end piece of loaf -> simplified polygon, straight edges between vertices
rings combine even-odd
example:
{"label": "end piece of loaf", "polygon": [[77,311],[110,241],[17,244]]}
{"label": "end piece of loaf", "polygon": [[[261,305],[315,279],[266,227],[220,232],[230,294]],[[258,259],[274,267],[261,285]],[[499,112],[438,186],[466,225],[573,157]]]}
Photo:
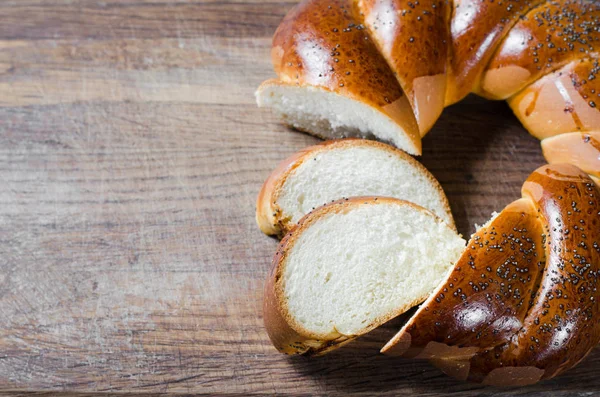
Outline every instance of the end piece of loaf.
{"label": "end piece of loaf", "polygon": [[405,153],[388,145],[372,141],[357,139],[347,139],[325,142],[319,145],[309,147],[283,161],[265,182],[257,200],[257,221],[262,231],[267,234],[284,234],[305,215],[315,208],[335,200],[353,196],[380,196],[393,197],[409,201],[424,207],[433,212],[453,228],[455,227],[448,201],[439,183],[421,164]]}
{"label": "end piece of loaf", "polygon": [[266,327],[272,342],[279,351],[288,354],[320,354],[335,348],[367,332],[404,312],[425,299],[444,277],[452,265],[461,255],[465,242],[454,230],[426,209],[405,201],[389,198],[359,197],[335,202],[319,208],[302,219],[298,225],[283,239],[273,260],[273,267],[265,288],[264,317]]}
{"label": "end piece of loaf", "polygon": [[[371,139],[376,138],[390,143],[414,155],[421,155],[421,142],[409,102],[405,96],[399,98],[396,103],[386,107],[388,115],[378,107],[359,98],[352,98],[318,86],[289,84],[274,80],[268,80],[263,83],[256,92],[257,106],[270,108],[288,124],[292,127],[324,139],[333,139],[349,137],[357,137]],[[405,122],[400,120],[409,120]]]}

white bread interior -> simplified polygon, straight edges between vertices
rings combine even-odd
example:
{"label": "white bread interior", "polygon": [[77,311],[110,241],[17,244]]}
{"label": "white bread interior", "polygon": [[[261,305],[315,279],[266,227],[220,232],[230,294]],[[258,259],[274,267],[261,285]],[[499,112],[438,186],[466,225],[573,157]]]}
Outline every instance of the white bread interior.
{"label": "white bread interior", "polygon": [[333,340],[345,336],[350,338],[365,333],[423,301],[446,275],[452,265],[460,257],[466,242],[452,229],[429,211],[404,201],[393,199],[354,198],[344,208],[331,211],[327,207],[341,205],[336,203],[321,208],[308,216],[307,225],[298,227],[291,246],[285,247],[279,271],[280,297],[285,317],[296,332],[319,341]]}
{"label": "white bread interior", "polygon": [[430,173],[419,163],[411,157],[386,145],[363,140],[350,140],[326,146],[321,149],[317,146],[313,154],[303,157],[299,165],[290,172],[277,195],[275,204],[281,211],[282,218],[289,219],[291,223],[296,223],[305,215],[313,209],[334,200],[354,196],[384,196],[402,199],[415,203],[431,211],[451,226],[455,226],[449,207],[448,201],[440,185]]}
{"label": "white bread interior", "polygon": [[[308,85],[302,86],[287,84],[273,80],[268,80],[263,83],[256,92],[257,106],[270,108],[284,120],[284,122],[297,129],[325,139],[333,139],[349,137],[356,137],[372,139],[376,138],[389,143],[413,155],[421,155],[421,144],[419,136],[413,137],[396,121],[392,120],[389,116],[364,102],[358,101],[322,88]],[[405,97],[402,98],[407,104],[403,106],[397,104],[396,109],[399,119],[406,119],[408,124],[407,129],[416,130],[418,136],[418,129],[411,109]]]}

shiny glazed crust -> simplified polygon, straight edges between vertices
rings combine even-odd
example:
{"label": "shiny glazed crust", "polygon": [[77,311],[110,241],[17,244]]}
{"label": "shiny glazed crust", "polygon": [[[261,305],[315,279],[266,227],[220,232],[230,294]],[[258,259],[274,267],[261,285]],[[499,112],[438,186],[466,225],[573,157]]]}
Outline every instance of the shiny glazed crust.
{"label": "shiny glazed crust", "polygon": [[[326,1],[310,0],[302,2],[293,8],[280,24],[274,36],[271,54],[274,67],[281,83],[302,86],[315,86],[348,97],[364,104],[386,115],[403,129],[415,148],[417,154],[421,154],[421,140],[418,126],[406,96],[397,82],[394,74],[370,38],[360,19],[360,11],[353,0],[338,0]],[[318,135],[319,131],[306,131]]]}
{"label": "shiny glazed crust", "polygon": [[440,115],[444,107],[446,84],[447,43],[450,39],[448,25],[451,9],[448,2],[441,0],[422,0],[415,2],[408,0],[359,0],[358,4],[365,24],[378,48],[394,72],[402,89],[407,95],[414,112],[422,137],[431,128]]}
{"label": "shiny glazed crust", "polygon": [[538,139],[543,139],[565,133],[591,131],[600,129],[600,113],[596,106],[596,101],[600,107],[600,99],[597,94],[600,93],[600,77],[589,80],[590,76],[595,76],[598,65],[597,61],[589,60],[571,62],[564,67],[541,78],[508,100],[510,106],[515,114],[527,129]]}
{"label": "shiny glazed crust", "polygon": [[[317,86],[363,103],[387,115],[403,129],[415,146],[420,148],[420,137],[426,134],[439,116],[444,106],[457,102],[471,92],[493,99],[506,99],[516,115],[531,134],[541,139],[566,133],[600,130],[600,82],[597,44],[600,40],[600,3],[593,0],[561,0],[557,1],[527,0],[508,2],[489,0],[456,0],[449,2],[434,0],[411,1],[403,0],[304,0],[291,10],[276,31],[273,42],[272,55],[275,70],[281,83],[302,86]],[[319,131],[307,131],[319,137]],[[546,157],[553,163],[558,160]]]}
{"label": "shiny glazed crust", "polygon": [[507,34],[487,66],[483,79],[481,92],[486,96],[497,99],[507,99],[541,77],[571,62],[597,56],[594,42],[600,38],[597,27],[600,23],[600,9],[594,0],[565,0],[561,1],[545,1],[523,15]]}
{"label": "shiny glazed crust", "polygon": [[544,155],[549,163],[566,163],[575,165],[592,176],[600,177],[600,131],[592,131],[590,132],[576,132],[567,134],[563,134],[542,140],[542,148]]}
{"label": "shiny glazed crust", "polygon": [[450,72],[448,76],[449,83],[446,98],[447,105],[460,101],[469,93],[473,91],[479,92],[480,80],[486,67],[498,47],[512,27],[518,22],[520,17],[543,2],[542,0],[525,0],[507,4],[499,1],[455,0],[453,4],[453,16],[450,22],[451,42]]}
{"label": "shiny glazed crust", "polygon": [[[397,156],[417,169],[435,185],[439,194],[443,198],[445,210],[449,218],[453,219],[448,201],[439,183],[423,165],[404,152],[391,146],[379,142],[361,139],[350,138],[326,141],[320,144],[308,147],[294,154],[281,162],[265,181],[258,195],[256,206],[256,220],[261,230],[268,235],[282,235],[288,232],[294,225],[284,215],[281,209],[276,203],[287,178],[305,161],[312,159],[317,153],[329,150],[339,149],[344,147],[357,146],[370,147],[386,151],[392,155]],[[456,230],[456,226],[453,222],[450,227]]]}
{"label": "shiny glazed crust", "polygon": [[429,359],[444,371],[460,379],[495,385],[525,385],[555,376],[577,364],[600,340],[599,304],[600,250],[600,192],[591,179],[577,167],[564,164],[542,166],[532,174],[523,185],[523,198],[512,203],[487,225],[472,236],[464,253],[447,278],[394,338],[381,350],[386,354]]}

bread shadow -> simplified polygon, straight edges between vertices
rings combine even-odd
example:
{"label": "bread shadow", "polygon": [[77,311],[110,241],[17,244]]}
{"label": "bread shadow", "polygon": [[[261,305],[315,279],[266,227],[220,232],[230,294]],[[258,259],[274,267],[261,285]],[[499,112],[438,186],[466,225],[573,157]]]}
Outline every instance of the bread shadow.
{"label": "bread shadow", "polygon": [[314,377],[322,389],[328,392],[337,392],[342,394],[367,393],[378,393],[400,389],[410,388],[413,392],[417,390],[433,392],[447,391],[453,387],[462,390],[482,388],[480,385],[469,385],[448,377],[423,360],[412,360],[385,356],[379,352],[381,348],[401,327],[414,311],[396,318],[345,346],[322,357],[290,357],[289,361],[300,375]]}
{"label": "bread shadow", "polygon": [[417,159],[439,180],[448,197],[459,232],[468,237],[474,230],[473,223],[483,224],[488,220],[493,211],[499,211],[510,202],[519,198],[522,184],[531,172],[545,163],[538,140],[527,133],[505,102],[491,101],[471,95],[461,102],[446,109],[434,127],[423,139],[423,156]]}
{"label": "bread shadow", "polygon": [[310,377],[328,394],[340,394],[344,395],[357,394],[379,394],[387,392],[393,395],[395,390],[410,391],[410,395],[449,394],[464,393],[470,395],[490,395],[519,396],[530,393],[551,393],[557,395],[589,394],[600,390],[600,377],[594,376],[600,368],[600,349],[596,349],[579,365],[556,378],[525,387],[493,387],[457,380],[448,376],[424,360],[417,360],[389,357],[378,352],[381,348],[401,327],[408,318],[408,314],[393,320],[351,343],[322,357],[289,357],[289,361],[299,374]]}

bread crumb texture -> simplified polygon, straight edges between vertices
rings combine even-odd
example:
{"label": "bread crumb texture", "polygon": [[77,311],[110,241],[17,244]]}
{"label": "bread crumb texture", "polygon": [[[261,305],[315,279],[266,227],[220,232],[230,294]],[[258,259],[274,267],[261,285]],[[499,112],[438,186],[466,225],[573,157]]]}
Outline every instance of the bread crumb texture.
{"label": "bread crumb texture", "polygon": [[307,330],[319,335],[325,335],[337,332],[349,336],[360,334],[370,327],[402,312],[425,299],[444,277],[453,263],[459,258],[466,242],[445,224],[429,212],[402,202],[390,204],[370,205],[366,203],[349,207],[347,211],[337,213],[329,212],[313,223],[299,236],[286,258],[283,274],[284,297],[291,317]]}

